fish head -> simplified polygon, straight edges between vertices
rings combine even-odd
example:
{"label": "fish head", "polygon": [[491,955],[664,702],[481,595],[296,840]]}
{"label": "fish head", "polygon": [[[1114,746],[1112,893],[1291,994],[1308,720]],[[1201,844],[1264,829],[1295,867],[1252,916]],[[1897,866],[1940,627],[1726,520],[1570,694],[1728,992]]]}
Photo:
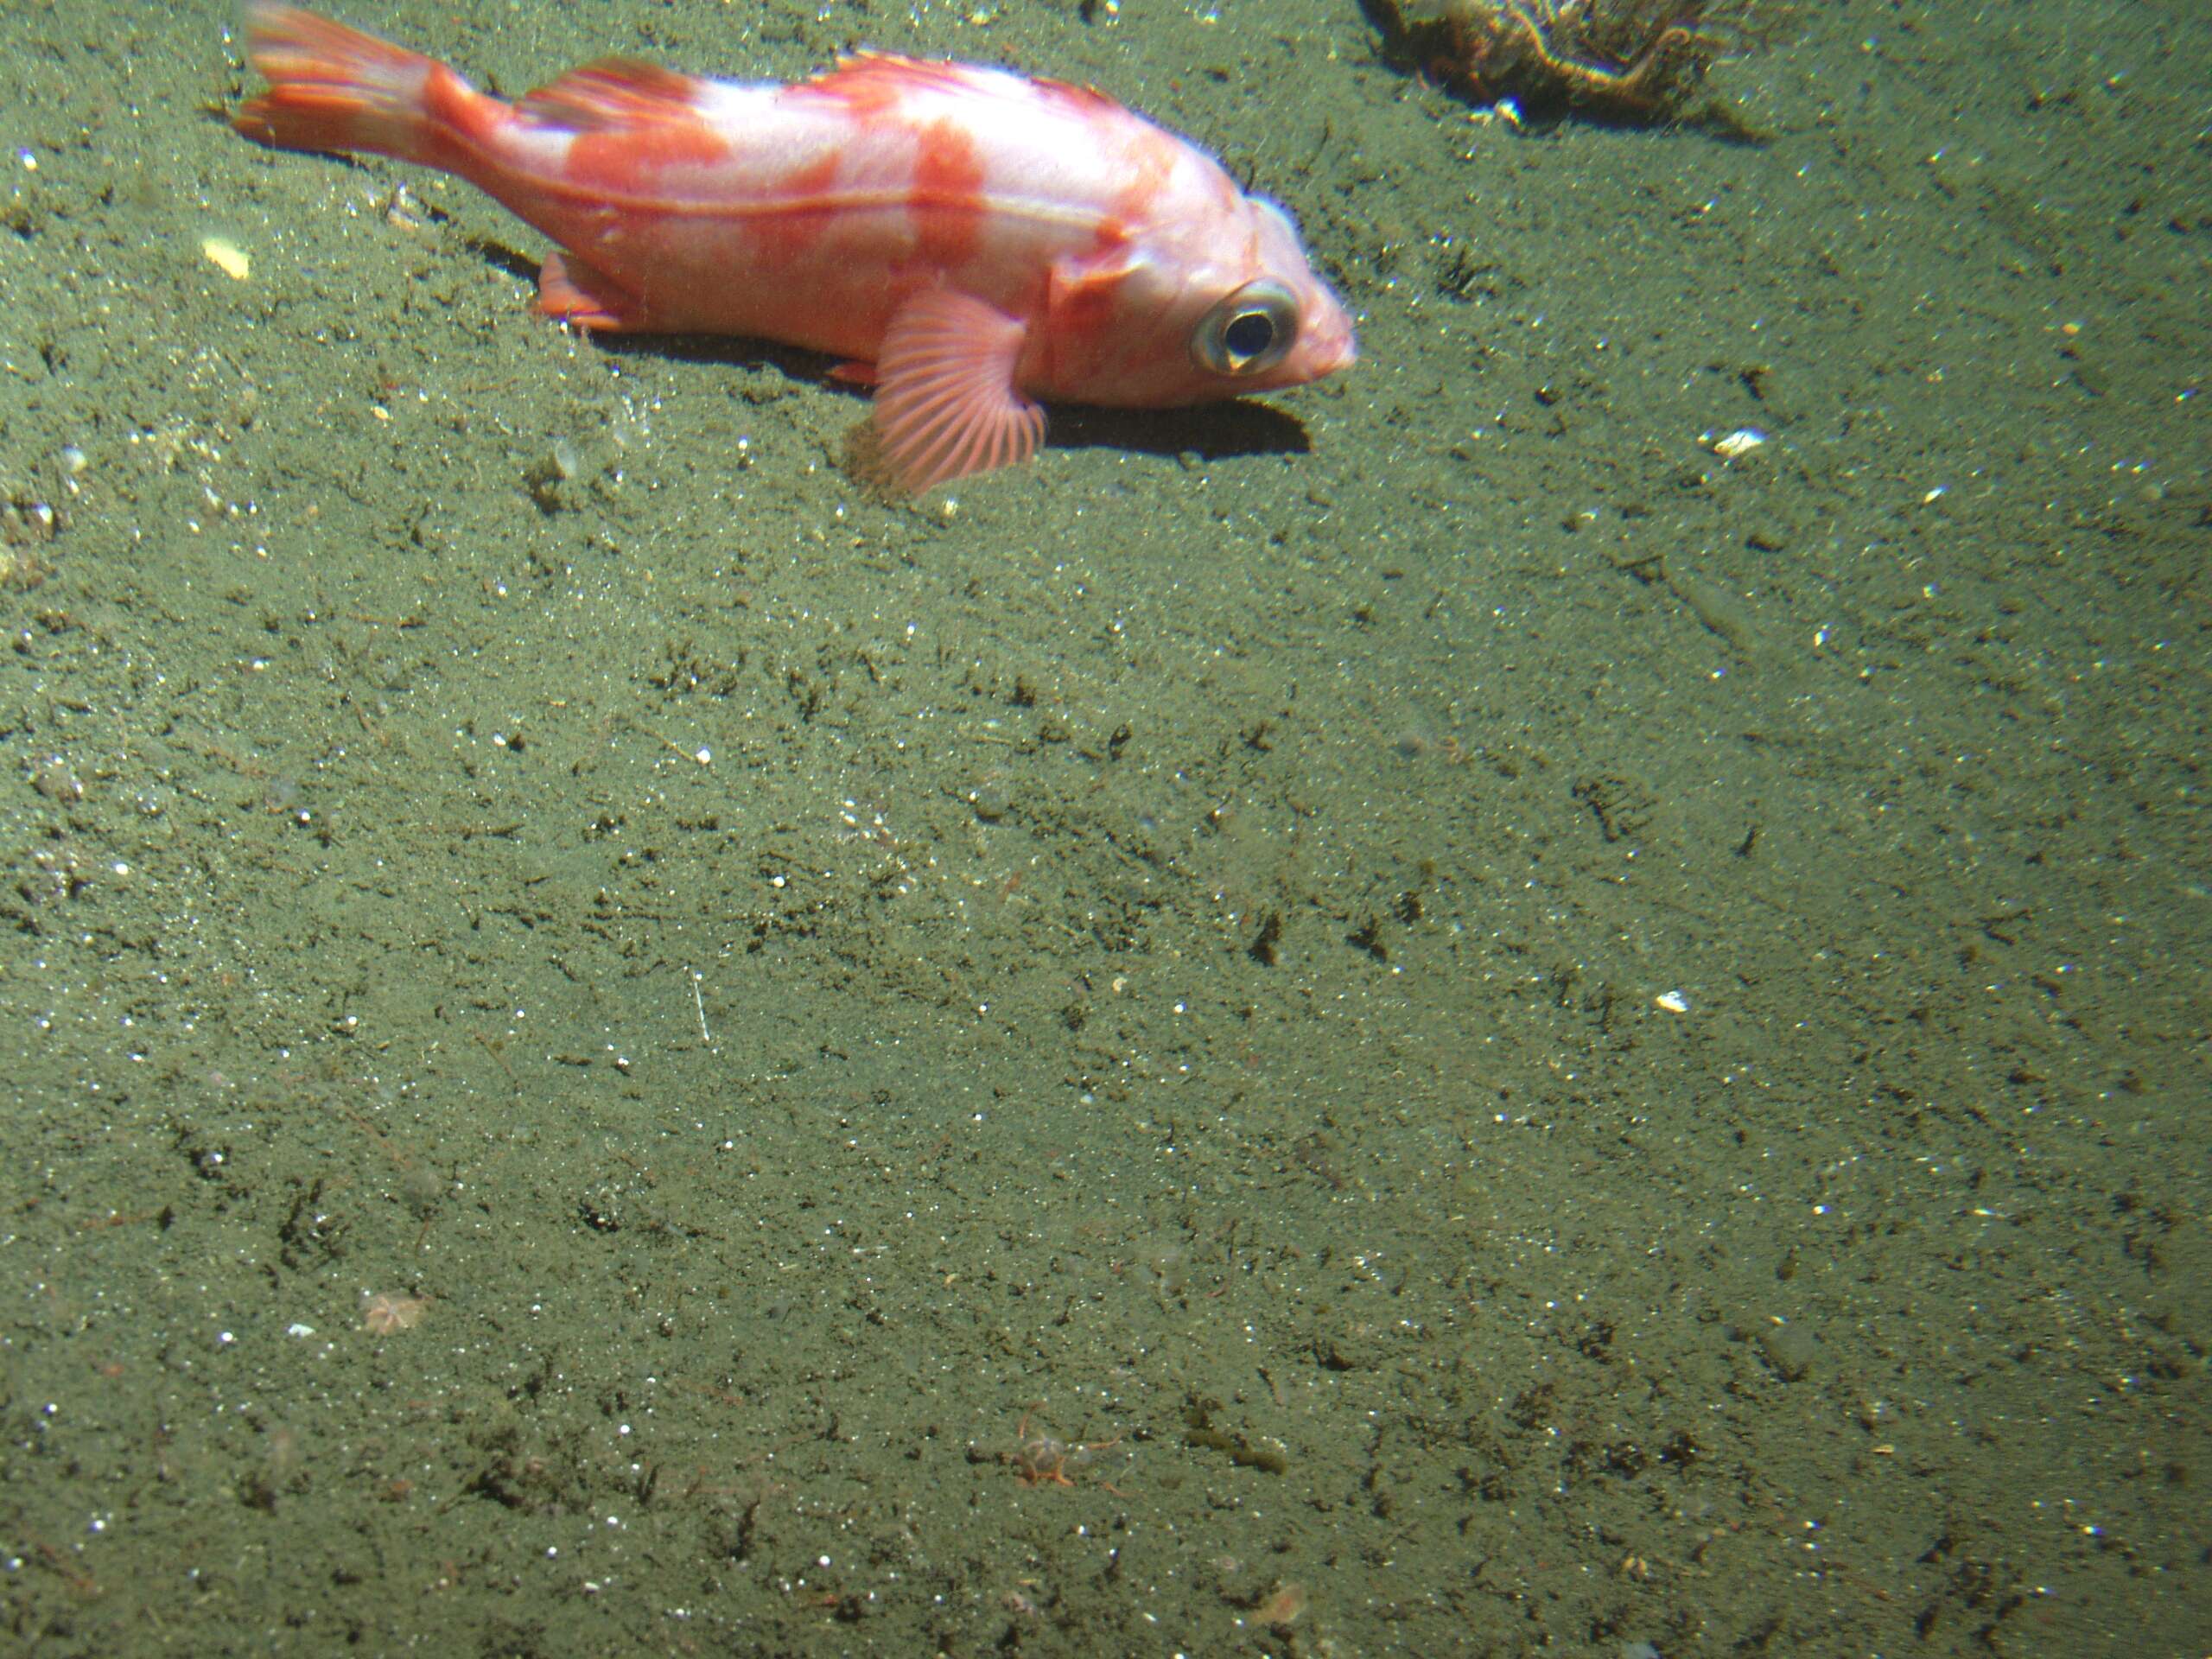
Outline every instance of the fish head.
{"label": "fish head", "polygon": [[1046,365],[1039,391],[1050,398],[1117,407],[1177,407],[1230,398],[1316,381],[1351,365],[1357,357],[1352,321],[1339,301],[1312,268],[1289,215],[1271,201],[1235,192],[1233,206],[1135,234],[1126,244],[1056,270],[1047,306]]}

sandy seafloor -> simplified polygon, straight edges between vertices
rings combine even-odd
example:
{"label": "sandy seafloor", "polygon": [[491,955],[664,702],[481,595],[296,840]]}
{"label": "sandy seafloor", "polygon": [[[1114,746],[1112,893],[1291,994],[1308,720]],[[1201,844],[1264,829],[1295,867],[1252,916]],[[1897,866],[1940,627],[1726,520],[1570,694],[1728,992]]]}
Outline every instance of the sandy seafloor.
{"label": "sandy seafloor", "polygon": [[[1105,9],[364,3],[351,14],[512,90],[611,50],[739,76],[797,77],[855,43],[1012,62],[1102,87],[1204,142],[1287,203],[1361,322],[1363,361],[1336,383],[1193,416],[1059,416],[1039,461],[910,508],[869,500],[836,462],[863,405],[808,361],[729,345],[588,342],[529,311],[537,240],[473,193],[404,168],[263,153],[210,114],[246,88],[223,6],[14,3],[1,10],[0,478],[10,584],[0,596],[0,1632],[19,1654],[2200,1655],[2212,1634],[2208,1439],[2208,428],[2212,77],[2195,3],[1825,4],[1719,84],[1770,142],[1567,124],[1519,133],[1394,70],[1350,0]],[[365,1329],[369,1296],[421,1299],[410,1329]],[[250,256],[244,281],[202,257],[212,235]]]}

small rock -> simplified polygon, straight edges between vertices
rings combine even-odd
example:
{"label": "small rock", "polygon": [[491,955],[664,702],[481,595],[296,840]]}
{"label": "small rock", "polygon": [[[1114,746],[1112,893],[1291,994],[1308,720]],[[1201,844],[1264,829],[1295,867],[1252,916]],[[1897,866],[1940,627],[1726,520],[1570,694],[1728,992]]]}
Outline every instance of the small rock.
{"label": "small rock", "polygon": [[1766,1360],[1785,1381],[1795,1382],[1803,1377],[1810,1369],[1816,1353],[1816,1344],[1811,1334],[1803,1326],[1787,1324],[1765,1327],[1759,1334],[1758,1344]]}

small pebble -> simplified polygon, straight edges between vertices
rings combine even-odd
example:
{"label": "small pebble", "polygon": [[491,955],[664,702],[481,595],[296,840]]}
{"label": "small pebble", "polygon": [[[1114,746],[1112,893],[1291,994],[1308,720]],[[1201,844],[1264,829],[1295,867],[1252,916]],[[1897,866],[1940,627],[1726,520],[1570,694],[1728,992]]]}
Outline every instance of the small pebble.
{"label": "small pebble", "polygon": [[1804,1327],[1795,1325],[1770,1325],[1761,1331],[1758,1338],[1759,1347],[1769,1363],[1785,1381],[1796,1382],[1807,1375],[1815,1356],[1815,1341]]}
{"label": "small pebble", "polygon": [[82,799],[85,792],[82,783],[60,757],[53,755],[31,777],[32,785],[37,792],[49,800],[64,804],[73,804]]}

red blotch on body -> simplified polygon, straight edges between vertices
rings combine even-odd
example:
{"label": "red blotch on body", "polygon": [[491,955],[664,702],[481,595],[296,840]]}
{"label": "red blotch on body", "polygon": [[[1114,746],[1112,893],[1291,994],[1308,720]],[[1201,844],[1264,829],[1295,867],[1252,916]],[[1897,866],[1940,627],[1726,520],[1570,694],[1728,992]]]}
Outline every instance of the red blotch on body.
{"label": "red blotch on body", "polygon": [[941,119],[921,129],[917,135],[918,147],[911,200],[916,224],[918,258],[939,270],[956,269],[974,256],[981,242],[985,171],[971,137],[957,123]]}
{"label": "red blotch on body", "polygon": [[834,150],[786,174],[759,207],[745,214],[743,223],[750,245],[749,257],[757,264],[777,264],[794,266],[817,246],[828,232],[839,210],[828,194],[840,175],[843,157]]}
{"label": "red blotch on body", "polygon": [[1180,147],[1165,134],[1139,130],[1134,142],[1122,148],[1119,172],[1123,181],[1116,194],[1110,214],[1113,219],[1143,226],[1155,219],[1154,205],[1171,182],[1179,160]]}
{"label": "red blotch on body", "polygon": [[508,111],[503,105],[478,92],[452,69],[442,64],[433,64],[423,79],[422,92],[422,124],[427,143],[413,158],[429,165],[456,168],[472,150],[490,148]]}
{"label": "red blotch on body", "polygon": [[566,181],[579,188],[601,189],[616,196],[633,194],[664,168],[710,167],[728,159],[729,143],[696,110],[697,85],[692,78],[632,59],[609,59],[581,68],[528,95],[518,108],[522,119],[574,133],[564,167]]}

